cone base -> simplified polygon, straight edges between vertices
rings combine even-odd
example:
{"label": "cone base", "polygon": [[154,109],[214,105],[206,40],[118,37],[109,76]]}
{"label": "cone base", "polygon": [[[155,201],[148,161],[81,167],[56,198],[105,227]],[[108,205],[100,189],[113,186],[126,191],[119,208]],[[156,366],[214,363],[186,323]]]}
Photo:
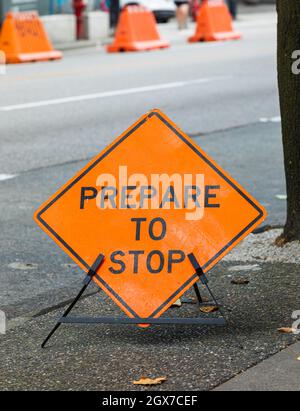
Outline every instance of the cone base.
{"label": "cone base", "polygon": [[61,52],[57,51],[52,51],[45,52],[31,53],[10,54],[6,54],[6,63],[9,64],[13,64],[26,63],[43,61],[56,60],[61,59],[63,56]]}
{"label": "cone base", "polygon": [[107,46],[107,51],[111,53],[114,52],[126,52],[143,51],[147,51],[159,49],[164,49],[170,47],[170,45],[168,42],[160,40],[153,40],[155,41],[130,42],[122,43],[118,42],[118,44],[112,43],[111,45]]}
{"label": "cone base", "polygon": [[236,40],[240,39],[242,37],[241,33],[237,32],[218,32],[220,33],[215,33],[211,35],[197,35],[189,37],[188,41],[192,43],[197,42],[221,41]]}

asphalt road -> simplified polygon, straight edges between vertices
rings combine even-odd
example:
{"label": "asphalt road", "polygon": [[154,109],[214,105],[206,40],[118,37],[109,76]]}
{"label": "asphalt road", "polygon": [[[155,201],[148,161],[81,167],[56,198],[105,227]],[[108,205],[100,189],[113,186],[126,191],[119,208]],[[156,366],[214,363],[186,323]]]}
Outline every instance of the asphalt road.
{"label": "asphalt road", "polygon": [[79,270],[70,265],[70,261],[31,221],[34,210],[90,159],[148,110],[155,107],[160,108],[197,142],[267,207],[270,213],[269,222],[283,224],[285,202],[275,197],[284,193],[284,185],[279,123],[274,122],[279,114],[275,64],[275,52],[276,22],[274,13],[264,13],[259,16],[254,14],[242,16],[237,25],[245,37],[240,41],[211,44],[187,44],[185,40],[190,32],[177,33],[173,24],[161,27],[162,33],[173,41],[170,50],[131,54],[106,54],[103,48],[68,52],[61,62],[9,66],[6,75],[0,77],[0,142],[1,146],[0,157],[0,308],[4,308],[10,317],[25,315],[59,303],[69,298],[82,275]]}
{"label": "asphalt road", "polygon": [[[141,53],[106,54],[102,48],[67,53],[63,61],[57,62],[10,66],[6,76],[1,77],[0,113],[1,125],[1,164],[0,173],[20,173],[26,170],[64,163],[92,156],[126,129],[140,116],[152,108],[159,108],[164,111],[187,133],[193,135],[216,131],[257,122],[263,117],[269,118],[279,114],[276,84],[275,49],[276,23],[275,14],[263,13],[259,18],[252,15],[244,16],[237,26],[244,34],[243,41],[225,42],[206,44],[187,44],[186,39],[191,31],[178,34],[174,25],[160,27],[166,38],[172,38],[173,46],[169,50]],[[58,102],[54,105],[52,99],[71,98],[69,103]],[[98,93],[109,94],[92,100],[86,97]],[[181,87],[169,83],[189,82]],[[138,91],[145,87],[150,87],[150,91]],[[151,90],[151,86],[156,86],[157,90]],[[33,107],[25,105],[38,103]]]}

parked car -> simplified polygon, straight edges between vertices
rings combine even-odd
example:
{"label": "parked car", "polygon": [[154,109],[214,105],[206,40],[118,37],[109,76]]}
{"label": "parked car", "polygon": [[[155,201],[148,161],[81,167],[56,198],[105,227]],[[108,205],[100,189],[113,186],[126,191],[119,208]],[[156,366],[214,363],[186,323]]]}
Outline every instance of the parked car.
{"label": "parked car", "polygon": [[148,8],[153,12],[155,16],[157,21],[163,23],[167,22],[172,18],[175,16],[175,8],[176,8],[173,0],[140,0],[136,1],[124,0],[120,0],[120,4],[122,8],[124,6],[127,4],[137,3],[143,5]]}

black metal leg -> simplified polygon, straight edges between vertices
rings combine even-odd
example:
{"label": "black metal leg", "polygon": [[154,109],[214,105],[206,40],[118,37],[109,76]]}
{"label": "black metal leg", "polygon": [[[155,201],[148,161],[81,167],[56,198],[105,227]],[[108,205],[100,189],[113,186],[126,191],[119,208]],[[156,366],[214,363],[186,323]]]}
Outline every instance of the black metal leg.
{"label": "black metal leg", "polygon": [[104,257],[101,253],[97,258],[96,260],[89,271],[84,280],[84,284],[82,288],[78,294],[70,305],[63,314],[62,316],[55,326],[44,341],[40,347],[44,348],[46,344],[58,329],[62,323],[62,319],[68,316],[68,315],[80,299],[83,294],[89,285],[93,277],[98,269],[102,264],[104,260]]}
{"label": "black metal leg", "polygon": [[225,316],[220,307],[213,293],[208,284],[208,280],[203,271],[202,268],[193,253],[192,253],[188,255],[188,257],[189,259],[200,279],[202,283],[207,289],[214,303],[219,309],[223,317],[225,318]]}
{"label": "black metal leg", "polygon": [[[216,298],[213,293],[208,284],[208,281],[201,267],[194,254],[193,253],[188,255],[188,257],[195,270],[199,277],[201,281],[206,287],[213,301],[217,307],[218,307],[221,314],[224,319],[225,323],[232,328],[233,328],[230,321],[227,317],[225,313],[218,303]],[[235,339],[239,348],[242,349],[244,348],[234,333],[233,336]]]}
{"label": "black metal leg", "polygon": [[[91,277],[89,277],[88,283],[84,285],[76,297],[62,316],[62,318],[66,317],[68,315],[79,300],[88,286],[91,280]],[[59,320],[55,326],[44,341],[41,346],[43,348],[44,348],[46,344],[52,336],[57,330],[60,326],[61,325],[61,321]]]}
{"label": "black metal leg", "polygon": [[193,287],[194,287],[194,290],[198,300],[200,306],[203,302],[203,299],[202,299],[200,291],[197,283],[195,283]]}
{"label": "black metal leg", "polygon": [[207,282],[205,285],[214,303],[218,308],[219,306],[219,309],[222,315],[223,315],[222,311],[216,298],[209,286]]}

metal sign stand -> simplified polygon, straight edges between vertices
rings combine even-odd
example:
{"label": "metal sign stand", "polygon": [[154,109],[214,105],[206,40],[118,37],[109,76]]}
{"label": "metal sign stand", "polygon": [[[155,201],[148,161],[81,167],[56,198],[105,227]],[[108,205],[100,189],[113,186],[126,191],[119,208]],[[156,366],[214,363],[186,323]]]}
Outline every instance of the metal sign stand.
{"label": "metal sign stand", "polygon": [[[202,283],[206,288],[211,296],[215,306],[219,308],[222,317],[208,318],[197,317],[193,318],[155,318],[151,317],[147,318],[134,317],[136,318],[122,317],[90,317],[68,316],[71,311],[77,303],[91,282],[93,277],[104,262],[104,255],[100,254],[87,274],[83,282],[84,285],[74,300],[63,314],[40,347],[44,348],[50,339],[62,324],[165,324],[169,325],[178,324],[189,325],[193,324],[198,325],[210,325],[223,326],[227,324],[226,318],[219,305],[216,298],[213,293],[208,284],[208,280],[203,271],[194,254],[189,254],[188,257]],[[203,300],[197,283],[193,286],[199,305],[203,304]]]}

